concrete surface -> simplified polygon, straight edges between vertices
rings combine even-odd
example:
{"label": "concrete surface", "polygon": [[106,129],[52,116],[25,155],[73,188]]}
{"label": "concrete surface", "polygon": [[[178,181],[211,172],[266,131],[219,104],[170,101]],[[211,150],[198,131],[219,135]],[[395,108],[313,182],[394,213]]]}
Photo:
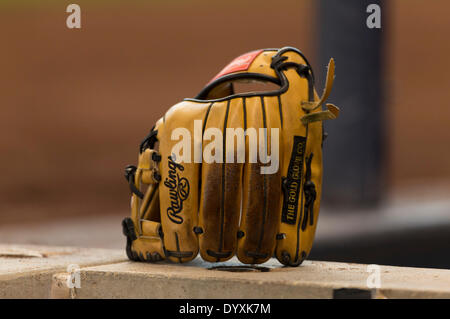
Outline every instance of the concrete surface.
{"label": "concrete surface", "polygon": [[[374,298],[450,298],[450,270],[380,266],[380,289],[372,289],[367,286],[367,280],[372,273],[364,264],[306,261],[299,268],[284,268],[275,259],[257,267],[242,266],[235,258],[227,262],[214,264],[202,261],[199,257],[190,263],[179,265],[161,262],[153,264],[129,262],[121,250],[37,246],[33,245],[0,245],[0,298],[190,298],[332,298],[338,296],[356,297],[364,295]],[[80,288],[69,288],[67,284],[69,276],[68,265],[79,265]]]}
{"label": "concrete surface", "polygon": [[366,283],[369,276],[367,265],[326,262],[306,261],[301,267],[287,269],[274,260],[262,265],[264,271],[253,271],[237,272],[240,268],[235,260],[220,265],[229,266],[235,271],[224,271],[207,269],[217,265],[203,262],[198,258],[189,264],[179,265],[162,263],[152,264],[128,262],[84,268],[80,270],[80,288],[68,288],[66,284],[69,274],[54,274],[51,294],[52,298],[220,298],[332,298],[338,293],[347,291],[351,294],[354,290],[368,294],[374,298],[450,298],[450,270],[442,270],[380,266],[381,289],[369,289]]}
{"label": "concrete surface", "polygon": [[123,250],[91,249],[87,249],[63,247],[49,247],[30,245],[4,245],[0,244],[0,298],[49,298],[52,274],[67,271],[67,267],[72,264],[82,267],[120,262],[127,260]]}
{"label": "concrete surface", "polygon": [[[357,238],[370,235],[418,229],[429,227],[450,225],[450,200],[444,199],[441,195],[437,198],[418,198],[409,197],[390,200],[379,208],[367,210],[348,210],[343,212],[327,207],[321,208],[316,235],[315,247],[324,242]],[[0,243],[49,245],[115,249],[125,249],[125,238],[122,233],[121,220],[130,214],[126,211],[120,214],[58,219],[38,224],[0,225]]]}
{"label": "concrete surface", "polygon": [[316,237],[318,241],[338,240],[378,234],[421,229],[439,226],[450,225],[450,200],[447,195],[446,197],[428,198],[414,197],[410,196],[393,198],[380,206],[371,209],[349,210],[349,209],[341,211],[328,207],[322,207],[320,213]]}
{"label": "concrete surface", "polygon": [[90,248],[125,249],[126,240],[122,232],[122,228],[121,223],[124,217],[128,216],[129,212],[127,211],[122,214],[85,216],[69,218],[63,218],[37,223],[14,225],[0,225],[0,243],[11,244],[26,244],[56,246],[70,246]]}
{"label": "concrete surface", "polygon": [[[450,246],[450,201],[440,194],[432,196],[420,192],[413,197],[410,190],[407,194],[393,198],[377,209],[340,211],[327,207],[321,209],[314,246],[309,259],[313,260],[347,262],[366,264],[375,263],[379,264],[412,267],[450,269],[450,257],[448,253]],[[58,219],[37,224],[0,225],[0,243],[23,244],[33,244],[53,246],[68,246],[115,249],[124,250],[125,242],[121,227],[121,220],[130,213],[126,211],[120,214]]]}

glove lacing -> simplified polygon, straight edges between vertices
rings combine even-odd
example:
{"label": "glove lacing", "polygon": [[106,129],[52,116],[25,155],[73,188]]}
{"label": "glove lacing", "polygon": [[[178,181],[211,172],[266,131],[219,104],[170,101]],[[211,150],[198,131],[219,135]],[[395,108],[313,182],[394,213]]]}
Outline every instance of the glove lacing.
{"label": "glove lacing", "polygon": [[327,70],[327,74],[325,87],[321,98],[317,101],[302,101],[301,104],[302,109],[307,113],[301,119],[302,124],[307,125],[308,123],[332,119],[336,119],[339,114],[339,108],[333,104],[325,104],[328,110],[318,112],[310,113],[323,105],[328,98],[330,94],[333,85],[334,79],[334,72],[335,68],[334,59],[330,59]]}

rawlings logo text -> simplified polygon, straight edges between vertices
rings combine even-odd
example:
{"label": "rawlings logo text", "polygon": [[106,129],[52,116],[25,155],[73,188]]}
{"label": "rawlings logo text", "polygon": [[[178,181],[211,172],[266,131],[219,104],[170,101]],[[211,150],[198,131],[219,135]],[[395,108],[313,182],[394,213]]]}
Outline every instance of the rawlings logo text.
{"label": "rawlings logo text", "polygon": [[164,180],[164,185],[169,188],[170,206],[167,210],[167,214],[169,219],[173,222],[177,224],[183,224],[183,218],[180,214],[183,208],[183,203],[187,198],[189,194],[190,189],[188,180],[184,177],[180,178],[179,174],[177,173],[177,169],[180,171],[184,171],[184,167],[180,164],[176,163],[170,155],[169,158],[168,165],[169,169],[168,172],[169,176]]}

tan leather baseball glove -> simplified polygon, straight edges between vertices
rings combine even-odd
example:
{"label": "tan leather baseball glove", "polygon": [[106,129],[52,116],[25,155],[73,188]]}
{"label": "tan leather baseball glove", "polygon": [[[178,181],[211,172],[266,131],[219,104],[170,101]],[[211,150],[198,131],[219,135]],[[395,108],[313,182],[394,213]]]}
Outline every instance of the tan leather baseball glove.
{"label": "tan leather baseball glove", "polygon": [[[226,261],[235,255],[242,263],[259,265],[274,256],[284,265],[297,266],[308,256],[312,246],[319,213],[322,184],[322,144],[324,139],[323,120],[336,119],[340,110],[332,104],[325,104],[331,89],[334,77],[334,61],[330,60],[324,93],[320,98],[314,90],[314,75],[309,63],[300,51],[290,46],[280,49],[266,49],[249,52],[235,59],[227,66],[194,98],[189,98],[171,107],[156,124],[141,145],[137,167],[127,166],[126,176],[132,192],[131,217],[123,220],[123,231],[127,238],[126,249],[129,259],[139,261],[155,261],[167,259],[177,263],[190,261],[199,254],[204,260],[212,262]],[[236,83],[249,81],[268,82],[276,85],[277,89],[261,92],[235,93],[234,88]]]}

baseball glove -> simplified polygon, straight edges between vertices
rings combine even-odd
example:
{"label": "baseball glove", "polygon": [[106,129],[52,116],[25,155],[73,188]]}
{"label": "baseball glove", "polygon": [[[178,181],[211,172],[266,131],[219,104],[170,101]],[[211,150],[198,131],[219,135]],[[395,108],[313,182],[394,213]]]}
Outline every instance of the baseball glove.
{"label": "baseball glove", "polygon": [[[330,60],[323,96],[319,97],[314,89],[314,74],[304,55],[296,48],[286,47],[281,49],[266,49],[250,52],[235,59],[207,84],[195,98],[189,98],[171,107],[152,129],[140,146],[138,166],[127,166],[125,175],[132,193],[131,218],[125,218],[122,224],[127,240],[126,251],[129,258],[136,261],[156,261],[166,259],[179,263],[190,261],[200,253],[203,259],[210,262],[226,261],[235,255],[244,264],[262,264],[274,255],[283,265],[298,266],[307,257],[312,246],[318,218],[322,186],[322,144],[325,137],[322,120],[336,119],[340,110],[332,104],[323,104],[329,95],[334,77],[334,60]],[[247,81],[271,82],[277,89],[262,92],[236,93],[233,84]]]}

